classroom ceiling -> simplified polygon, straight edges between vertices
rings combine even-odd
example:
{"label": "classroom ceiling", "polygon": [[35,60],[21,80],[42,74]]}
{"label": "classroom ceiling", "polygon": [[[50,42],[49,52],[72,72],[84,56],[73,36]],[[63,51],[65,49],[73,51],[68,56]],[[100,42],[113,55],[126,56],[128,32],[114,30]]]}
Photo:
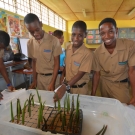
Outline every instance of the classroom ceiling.
{"label": "classroom ceiling", "polygon": [[[134,8],[135,8],[135,0],[38,0],[42,3],[59,15],[63,18],[68,21],[82,20],[87,21],[99,21],[107,17],[111,17],[117,20],[135,20],[135,10],[129,15],[127,14]],[[84,17],[82,10],[85,9],[86,17]]]}

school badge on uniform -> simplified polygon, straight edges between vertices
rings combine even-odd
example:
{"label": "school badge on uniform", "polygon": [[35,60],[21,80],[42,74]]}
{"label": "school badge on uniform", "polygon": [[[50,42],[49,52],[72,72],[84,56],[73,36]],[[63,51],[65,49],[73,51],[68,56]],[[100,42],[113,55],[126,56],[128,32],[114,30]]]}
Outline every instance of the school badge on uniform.
{"label": "school badge on uniform", "polygon": [[123,61],[125,62],[119,62],[119,65],[126,65],[128,61]]}
{"label": "school badge on uniform", "polygon": [[79,63],[75,61],[74,60],[74,65],[79,66],[80,66],[80,63]]}
{"label": "school badge on uniform", "polygon": [[43,51],[48,53],[52,51],[50,50],[44,49],[45,50]]}

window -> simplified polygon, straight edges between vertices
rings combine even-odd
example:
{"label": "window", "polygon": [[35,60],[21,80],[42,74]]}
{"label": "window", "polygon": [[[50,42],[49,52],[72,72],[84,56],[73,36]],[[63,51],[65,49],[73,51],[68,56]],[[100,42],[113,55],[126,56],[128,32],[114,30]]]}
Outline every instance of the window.
{"label": "window", "polygon": [[37,0],[0,0],[0,8],[2,8],[6,10],[11,11],[11,12],[16,13],[22,16],[24,16],[29,13],[31,12],[32,13],[36,14],[43,23],[44,24],[48,25],[52,27],[54,27],[61,30],[66,31],[66,21],[60,17],[55,13],[51,10],[42,4]]}
{"label": "window", "polygon": [[16,5],[17,9],[15,10],[17,10],[17,14],[24,16],[30,12],[30,6],[29,8],[30,3],[29,5],[29,0],[16,0]]}
{"label": "window", "polygon": [[59,29],[63,30],[63,24],[62,19],[63,18],[59,17]]}
{"label": "window", "polygon": [[49,9],[49,25],[53,27],[54,27],[54,12]]}
{"label": "window", "polygon": [[41,16],[40,7],[40,3],[36,0],[31,0],[30,3],[31,7],[30,5],[31,10],[31,14],[32,13],[36,14],[39,18],[41,21]]}
{"label": "window", "polygon": [[59,17],[56,13],[55,16],[55,28],[59,28]]}
{"label": "window", "polygon": [[15,2],[14,4],[13,0],[0,0],[0,8],[2,8],[15,13]]}
{"label": "window", "polygon": [[43,18],[41,18],[43,23],[48,25],[48,8],[41,4],[41,17]]}
{"label": "window", "polygon": [[63,31],[66,31],[66,22],[63,18]]}

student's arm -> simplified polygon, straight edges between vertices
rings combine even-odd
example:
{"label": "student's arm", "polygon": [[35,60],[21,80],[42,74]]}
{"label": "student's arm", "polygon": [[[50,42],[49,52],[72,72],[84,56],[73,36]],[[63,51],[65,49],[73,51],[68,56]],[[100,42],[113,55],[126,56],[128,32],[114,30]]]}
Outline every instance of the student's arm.
{"label": "student's arm", "polygon": [[96,92],[98,85],[100,77],[100,72],[98,71],[94,71],[92,81],[92,90],[91,95],[94,96],[96,95]]}
{"label": "student's arm", "polygon": [[129,73],[129,78],[131,86],[132,92],[132,97],[129,103],[129,104],[133,104],[135,107],[135,66],[133,67],[134,66],[130,67],[129,66],[128,75]]}
{"label": "student's arm", "polygon": [[0,91],[0,100],[4,99],[3,98],[3,96]]}
{"label": "student's arm", "polygon": [[[0,72],[3,77],[5,80],[7,84],[11,84],[11,83],[8,77],[8,76],[4,63],[3,64],[3,60],[4,59],[0,58]],[[12,91],[14,90],[14,87],[11,85],[7,88]]]}
{"label": "student's arm", "polygon": [[34,59],[32,59],[32,63],[33,75],[33,81],[29,88],[30,89],[36,88],[37,86],[37,78],[36,65],[36,60]]}
{"label": "student's arm", "polygon": [[62,84],[64,80],[65,74],[66,76],[66,71],[65,66],[62,73],[62,74],[60,78],[60,84]]}
{"label": "student's arm", "polygon": [[58,55],[59,56],[55,56],[54,59],[54,66],[52,79],[48,87],[48,90],[53,91],[55,90],[55,84],[58,73],[60,61],[60,56]]}
{"label": "student's arm", "polygon": [[[76,82],[77,82],[84,76],[85,72],[80,71],[68,82],[68,86],[69,84],[71,88]],[[54,96],[54,101],[58,101],[57,100],[62,98],[66,91],[66,85],[62,85],[59,89]]]}

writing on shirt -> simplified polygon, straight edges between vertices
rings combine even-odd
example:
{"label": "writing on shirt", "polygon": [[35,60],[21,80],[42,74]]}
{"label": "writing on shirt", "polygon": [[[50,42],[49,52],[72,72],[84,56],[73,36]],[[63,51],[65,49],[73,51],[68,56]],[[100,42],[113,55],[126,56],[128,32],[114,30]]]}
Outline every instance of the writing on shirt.
{"label": "writing on shirt", "polygon": [[52,51],[50,50],[44,49],[44,52],[48,52],[48,53]]}
{"label": "writing on shirt", "polygon": [[122,65],[126,65],[128,61],[123,61],[125,62],[120,62],[117,64]]}
{"label": "writing on shirt", "polygon": [[74,65],[79,66],[80,66],[80,63],[79,63],[75,61],[74,60]]}

